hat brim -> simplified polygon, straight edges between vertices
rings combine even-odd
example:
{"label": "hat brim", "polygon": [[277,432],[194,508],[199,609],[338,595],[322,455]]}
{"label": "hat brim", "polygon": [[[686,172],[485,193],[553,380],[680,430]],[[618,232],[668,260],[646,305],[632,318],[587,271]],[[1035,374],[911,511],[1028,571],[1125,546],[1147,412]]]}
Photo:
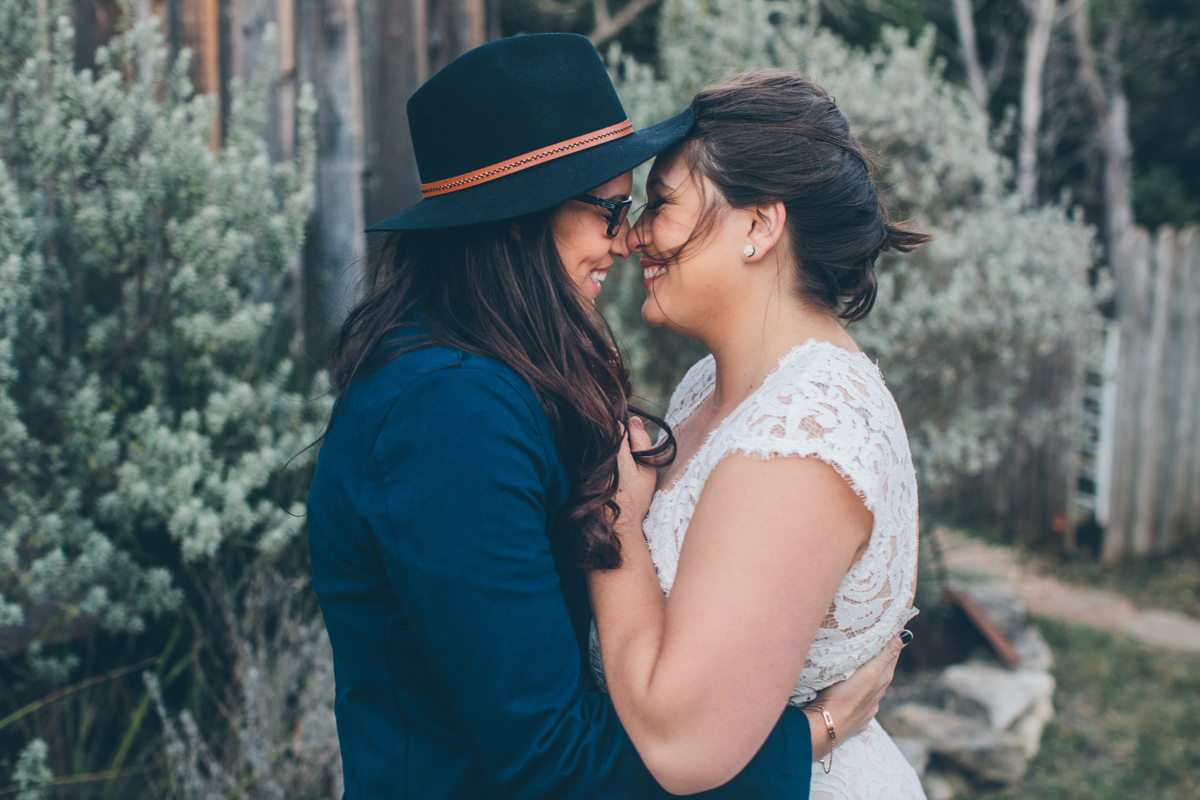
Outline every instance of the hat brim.
{"label": "hat brim", "polygon": [[467,189],[424,199],[415,205],[367,228],[367,232],[449,228],[513,218],[548,208],[604,183],[648,160],[682,139],[692,126],[693,116],[689,108],[674,117],[624,137]]}

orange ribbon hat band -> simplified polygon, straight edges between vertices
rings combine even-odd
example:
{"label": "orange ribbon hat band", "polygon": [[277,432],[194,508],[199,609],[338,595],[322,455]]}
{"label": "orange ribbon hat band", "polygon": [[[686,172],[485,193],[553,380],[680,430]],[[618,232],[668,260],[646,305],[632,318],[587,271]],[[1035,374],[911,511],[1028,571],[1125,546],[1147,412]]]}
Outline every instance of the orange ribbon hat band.
{"label": "orange ribbon hat band", "polygon": [[421,185],[422,195],[427,198],[478,185],[539,164],[631,134],[633,130],[633,124],[627,120],[616,125],[548,146],[478,170],[451,178]]}

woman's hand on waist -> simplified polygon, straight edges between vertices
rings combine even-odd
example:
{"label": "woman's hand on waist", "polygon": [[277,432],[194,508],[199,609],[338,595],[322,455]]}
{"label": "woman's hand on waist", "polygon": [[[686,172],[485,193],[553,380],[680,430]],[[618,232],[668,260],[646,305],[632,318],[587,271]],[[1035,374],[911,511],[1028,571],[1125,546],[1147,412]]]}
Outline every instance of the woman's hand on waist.
{"label": "woman's hand on waist", "polygon": [[908,633],[907,639],[911,642],[911,633],[905,631],[892,638],[879,653],[856,670],[852,677],[823,689],[812,702],[803,709],[808,718],[812,735],[813,761],[826,758],[832,748],[825,719],[816,706],[820,706],[830,713],[835,725],[837,742],[840,743],[861,733],[878,713],[880,703],[892,681],[897,660],[906,642],[902,636]]}

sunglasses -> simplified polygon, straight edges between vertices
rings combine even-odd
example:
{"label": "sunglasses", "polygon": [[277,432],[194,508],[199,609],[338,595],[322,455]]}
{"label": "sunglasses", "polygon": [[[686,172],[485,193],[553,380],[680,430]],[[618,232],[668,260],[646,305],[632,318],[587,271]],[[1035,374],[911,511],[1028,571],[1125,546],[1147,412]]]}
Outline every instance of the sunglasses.
{"label": "sunglasses", "polygon": [[608,212],[606,216],[608,223],[606,235],[610,238],[614,238],[626,218],[633,198],[617,201],[600,198],[586,194],[580,194],[573,197],[572,199],[594,205],[604,209]]}

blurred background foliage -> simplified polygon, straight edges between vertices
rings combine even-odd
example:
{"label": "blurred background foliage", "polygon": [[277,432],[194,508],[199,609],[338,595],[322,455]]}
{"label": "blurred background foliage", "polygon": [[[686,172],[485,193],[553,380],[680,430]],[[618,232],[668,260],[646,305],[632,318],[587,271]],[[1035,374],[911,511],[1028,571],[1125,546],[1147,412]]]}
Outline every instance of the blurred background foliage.
{"label": "blurred background foliage", "polygon": [[[332,186],[362,174],[368,214],[379,175],[368,124],[364,158],[330,170],[346,121],[322,116],[340,97],[295,81],[337,72],[286,70],[290,28],[264,24],[245,72],[207,95],[184,36],[189,0],[144,2],[0,0],[0,754],[0,791],[25,800],[56,798],[340,798],[330,650],[307,580],[302,504],[314,453],[306,450],[329,411],[321,360],[333,313],[306,266],[330,237],[322,222]],[[1067,502],[1064,475],[1075,443],[1078,377],[1099,359],[1095,338],[1110,291],[1105,265],[1110,223],[1104,144],[1077,63],[1062,5],[1046,60],[1032,195],[1020,188],[1021,107],[1032,4],[994,0],[973,7],[983,95],[971,88],[951,0],[504,0],[488,1],[486,35],[575,30],[597,40],[632,119],[640,127],[675,113],[701,85],[731,70],[767,66],[804,71],[833,94],[879,162],[879,179],[892,214],[935,232],[937,242],[912,256],[880,259],[881,295],[875,314],[852,332],[880,366],[904,412],[921,474],[924,512],[971,523],[1007,540],[1020,538],[1058,557],[1062,539],[1048,524]],[[1087,6],[1100,77],[1128,95],[1133,209],[1137,223],[1182,225],[1200,218],[1200,8],[1186,0],[1103,0]],[[1114,644],[1050,626],[1063,680],[1085,726],[1063,721],[1046,796],[1068,796],[1106,734],[1111,705],[1088,696],[1094,680],[1186,689],[1198,679],[1192,662],[1152,667],[1126,648],[1103,677],[1081,654],[1100,656]],[[633,365],[637,392],[662,408],[674,383],[703,351],[640,322],[641,275],[627,266],[608,281],[601,303]],[[1081,580],[1112,583],[1114,570],[1079,559],[1062,568]],[[102,15],[113,24],[110,39],[72,23]],[[376,84],[366,84],[364,113],[384,117]],[[1171,716],[1171,732],[1187,732],[1194,709]],[[447,61],[446,36],[430,34],[429,47]],[[1168,741],[1172,770],[1191,763]],[[1156,566],[1138,586],[1163,584]],[[1197,588],[1185,580],[1168,582],[1176,594]]]}

